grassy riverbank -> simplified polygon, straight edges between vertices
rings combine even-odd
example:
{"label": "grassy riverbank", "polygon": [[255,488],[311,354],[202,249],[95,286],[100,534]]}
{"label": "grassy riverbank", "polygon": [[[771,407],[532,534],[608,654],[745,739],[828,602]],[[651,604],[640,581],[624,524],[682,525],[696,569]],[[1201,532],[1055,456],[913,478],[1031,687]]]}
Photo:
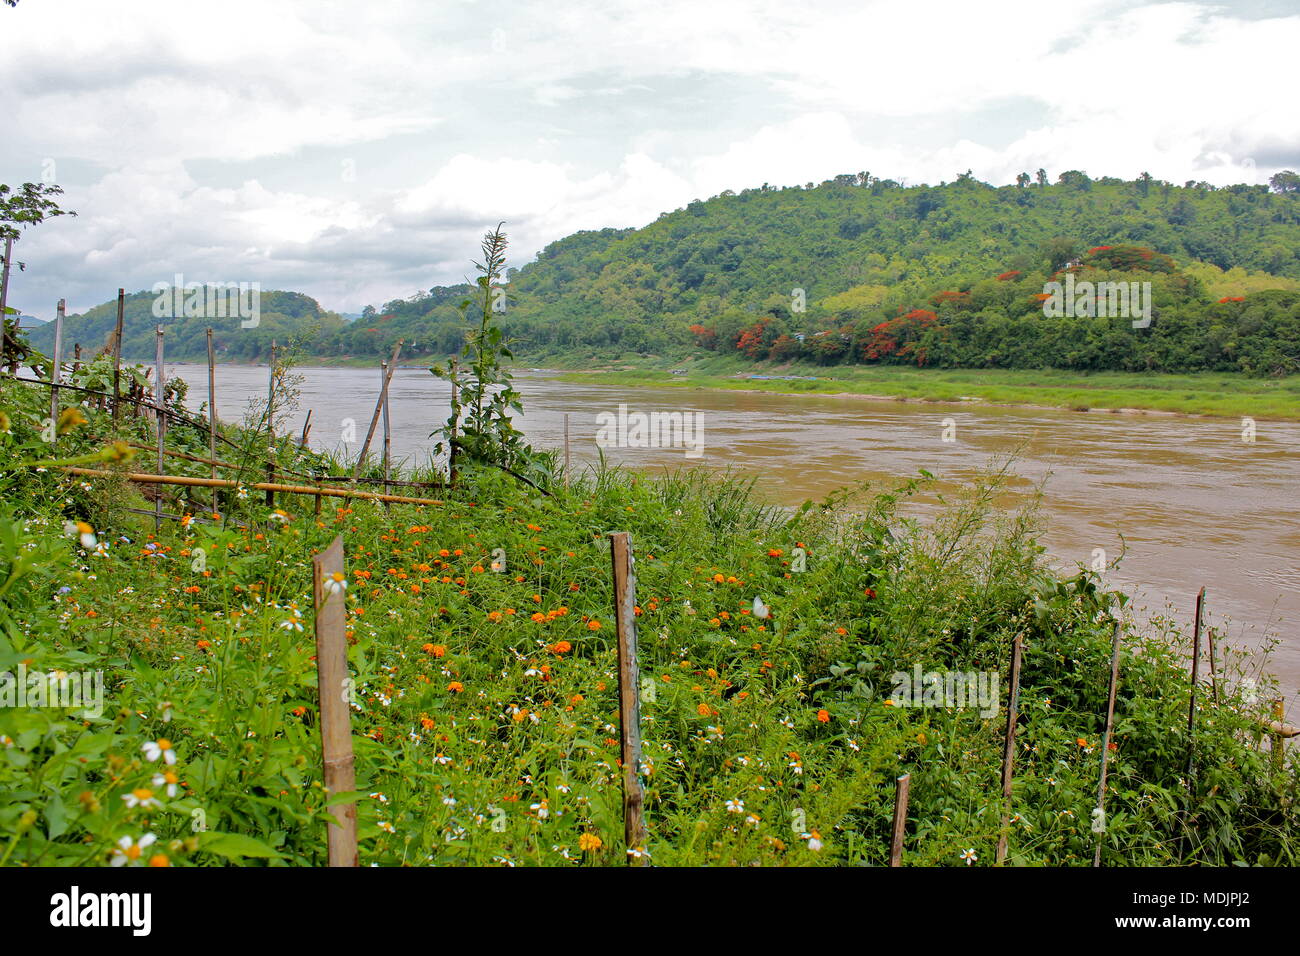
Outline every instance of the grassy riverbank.
{"label": "grassy riverbank", "polygon": [[[909,401],[952,402],[975,401],[998,404],[1055,407],[1079,410],[1136,409],[1169,413],[1300,420],[1300,375],[1276,380],[1223,373],[1176,375],[1114,372],[1082,373],[1052,370],[921,369],[903,366],[862,366],[832,367],[756,364],[727,358],[712,358],[673,364],[651,359],[636,360],[590,371],[566,370],[559,376],[565,381],[640,386],[752,390],[791,394],[851,394]],[[800,380],[762,379],[749,376],[798,376]],[[672,369],[686,369],[686,374],[672,374]]]}
{"label": "grassy riverbank", "polygon": [[[473,472],[437,506],[382,505],[285,496],[268,507],[260,493],[166,498],[164,512],[195,516],[155,532],[141,488],[121,479],[66,477],[55,462],[95,454],[114,438],[150,442],[149,423],[84,408],[52,449],[41,433],[49,391],[0,379],[0,671],[102,674],[103,708],[0,706],[0,864],[321,865],[326,833],[312,631],[311,556],[341,534],[347,550],[347,618],[358,792],[333,796],[359,805],[362,865],[623,865],[615,650],[608,531],[629,530],[636,550],[648,843],[642,848],[659,865],[882,865],[887,858],[895,776],[912,773],[905,864],[990,865],[1005,808],[1014,864],[1090,865],[1097,836],[1089,828],[1103,749],[1110,757],[1104,864],[1295,864],[1300,859],[1297,761],[1275,770],[1255,731],[1271,691],[1245,697],[1235,689],[1236,656],[1220,662],[1221,699],[1202,691],[1195,733],[1187,735],[1186,637],[1173,627],[1125,632],[1115,733],[1107,750],[1101,741],[1116,600],[1088,575],[1059,580],[1042,566],[1033,512],[1007,517],[994,505],[1004,476],[993,474],[966,489],[935,524],[917,528],[895,512],[917,483],[866,491],[788,513],[759,504],[742,484],[696,472],[651,479],[609,469],[537,492],[495,471]],[[285,469],[324,469],[329,463],[252,428],[226,430],[235,445],[220,452],[255,480],[268,453]],[[987,706],[899,695],[897,673],[992,675]],[[1024,640],[1015,785],[1010,807],[998,799],[1010,646]],[[203,455],[206,430],[181,424],[166,433],[172,449]],[[152,470],[148,463],[119,461],[121,449],[104,453],[101,468]],[[173,473],[208,474],[206,465],[177,458]],[[771,617],[753,616],[757,596]]]}

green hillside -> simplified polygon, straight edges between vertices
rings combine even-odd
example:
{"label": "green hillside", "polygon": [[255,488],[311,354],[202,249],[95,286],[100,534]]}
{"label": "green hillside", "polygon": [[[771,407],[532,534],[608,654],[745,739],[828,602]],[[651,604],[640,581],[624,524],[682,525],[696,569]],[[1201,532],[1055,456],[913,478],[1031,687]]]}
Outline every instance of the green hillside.
{"label": "green hillside", "polygon": [[[677,357],[702,350],[763,360],[1004,368],[1052,367],[1078,370],[1239,371],[1265,376],[1300,370],[1300,194],[1260,186],[1095,179],[1071,170],[1052,184],[1030,182],[996,188],[964,175],[951,184],[907,187],[862,173],[802,187],[749,189],[691,203],[642,228],[576,233],[545,248],[535,260],[512,272],[503,327],[527,360],[574,364],[637,354]],[[379,356],[401,338],[413,344],[404,358],[443,356],[459,349],[462,324],[456,305],[467,289],[459,285],[388,303],[349,323],[290,293],[280,312],[265,305],[259,333],[221,336],[224,359],[265,358],[272,338],[313,331],[304,351],[321,356]],[[1151,326],[1135,330],[1126,318],[1044,317],[1040,300],[1044,285],[1066,270],[1085,280],[1151,281],[1154,301]],[[176,357],[201,352],[202,319],[178,325]],[[128,348],[151,338],[154,319],[142,330],[128,318]],[[90,310],[100,332],[111,306]],[[33,332],[33,344],[46,348],[51,331]],[[72,319],[68,327],[85,342],[93,339]]]}

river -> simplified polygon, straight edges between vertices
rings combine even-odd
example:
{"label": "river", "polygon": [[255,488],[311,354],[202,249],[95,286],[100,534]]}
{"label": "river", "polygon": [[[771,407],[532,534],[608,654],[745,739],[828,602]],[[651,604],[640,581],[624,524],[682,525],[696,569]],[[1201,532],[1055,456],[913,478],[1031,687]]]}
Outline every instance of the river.
{"label": "river", "polygon": [[[761,495],[784,506],[867,480],[888,487],[926,468],[949,486],[984,470],[991,461],[1014,454],[1022,492],[1045,479],[1043,542],[1057,567],[1091,566],[1099,548],[1111,559],[1128,545],[1122,564],[1105,580],[1132,593],[1139,617],[1165,614],[1190,622],[1197,588],[1207,586],[1207,619],[1237,647],[1257,649],[1272,638],[1279,641],[1270,666],[1290,698],[1300,680],[1300,512],[1300,423],[1258,420],[1254,442],[1244,441],[1240,420],[972,405],[883,401],[853,396],[802,395],[565,383],[528,371],[516,376],[527,414],[517,423],[536,447],[561,447],[567,413],[574,466],[597,461],[598,414],[616,415],[622,402],[629,413],[688,412],[703,426],[698,459],[677,448],[606,448],[608,461],[649,471],[695,464],[754,476]],[[381,382],[379,369],[303,368],[294,434],[300,432],[307,409],[313,409],[310,444],[356,454],[370,421]],[[426,460],[434,442],[427,436],[446,419],[449,387],[424,369],[398,369],[390,387],[393,458]],[[217,412],[224,421],[241,419],[251,396],[265,396],[268,368],[226,365],[217,367]],[[189,381],[192,409],[206,399],[206,367],[171,364],[167,372]],[[920,502],[922,511],[933,507],[933,496]],[[351,420],[356,438],[344,443]]]}

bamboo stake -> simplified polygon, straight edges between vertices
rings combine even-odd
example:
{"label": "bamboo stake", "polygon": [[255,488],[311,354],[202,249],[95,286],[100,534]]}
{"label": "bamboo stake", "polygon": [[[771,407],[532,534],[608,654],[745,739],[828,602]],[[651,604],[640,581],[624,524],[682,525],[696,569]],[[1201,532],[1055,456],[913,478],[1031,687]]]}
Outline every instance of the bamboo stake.
{"label": "bamboo stake", "polygon": [[74,359],[72,373],[74,376],[79,371],[81,363],[81,347],[79,343],[74,343]]}
{"label": "bamboo stake", "polygon": [[[355,775],[350,724],[349,704],[351,689],[347,658],[343,540],[340,535],[324,552],[313,558],[315,614],[315,631],[324,785],[327,794],[349,793],[355,789]],[[336,824],[327,827],[328,865],[332,867],[355,867],[359,865],[357,846],[357,814],[355,800],[330,807],[328,811]]]}
{"label": "bamboo stake", "polygon": [[[162,476],[165,472],[164,440],[166,423],[164,388],[165,383],[163,362],[164,350],[164,327],[160,324],[156,328],[155,389],[157,444],[157,473]],[[160,492],[155,498],[155,528],[157,534],[161,528],[162,498]]]}
{"label": "bamboo stake", "polygon": [[1000,832],[995,854],[995,866],[1004,863],[1008,848],[1011,803],[1015,753],[1015,743],[1018,715],[1019,683],[1023,643],[1023,634],[1017,634],[1013,642],[1009,686],[1008,710],[1001,781],[1003,806]]}
{"label": "bamboo stake", "polygon": [[1207,627],[1206,632],[1210,661],[1210,671],[1212,691],[1212,696],[1215,703],[1219,703],[1219,694],[1217,678],[1217,668],[1215,634],[1215,629],[1212,627]]}
{"label": "bamboo stake", "polygon": [[567,490],[569,485],[570,475],[570,445],[569,414],[565,412],[564,419],[564,485]]}
{"label": "bamboo stake", "polygon": [[[429,506],[440,506],[445,503],[440,500],[373,493],[353,490],[257,482],[242,486],[254,490],[269,490],[284,494],[322,495],[328,497],[350,498]],[[120,477],[130,481],[146,484],[167,484],[200,487],[227,488],[239,488],[242,484],[233,480],[190,477],[128,472],[120,472],[71,466],[63,466],[62,471],[69,474],[94,477]]]}
{"label": "bamboo stake", "polygon": [[274,406],[276,373],[277,353],[278,347],[274,339],[271,348],[270,367],[269,371],[268,384],[267,422],[269,434],[274,438]]}
{"label": "bamboo stake", "polygon": [[389,493],[388,481],[390,476],[390,461],[391,443],[388,389],[386,385],[388,378],[388,370],[389,366],[387,362],[381,362],[381,389],[383,410],[382,414],[383,422],[383,470],[384,486],[383,490],[385,494]]}
{"label": "bamboo stake", "polygon": [[1206,587],[1201,587],[1196,598],[1194,628],[1192,666],[1188,723],[1188,746],[1187,779],[1189,790],[1192,785],[1191,781],[1194,764],[1194,730],[1200,655],[1200,638],[1202,610]]}
{"label": "bamboo stake", "polygon": [[7,235],[5,245],[3,269],[0,275],[0,362],[8,352],[7,315],[7,296],[11,264],[13,239]]}
{"label": "bamboo stake", "polygon": [[385,374],[379,397],[363,444],[354,471],[354,477],[358,476],[363,466],[381,414],[383,406],[387,398],[389,384],[402,344],[400,339],[394,350],[391,362]]}
{"label": "bamboo stake", "polygon": [[50,410],[51,432],[53,436],[51,442],[52,446],[57,442],[57,430],[53,425],[57,423],[59,412],[59,388],[61,377],[61,356],[63,324],[65,311],[65,299],[60,299],[57,304],[50,376],[51,387]]}
{"label": "bamboo stake", "polygon": [[306,449],[308,446],[308,437],[310,430],[313,410],[309,409],[305,420],[303,429],[300,440],[300,447]]}
{"label": "bamboo stake", "polygon": [[[448,454],[448,482],[450,486],[455,487],[456,470],[455,468],[456,442],[458,435],[458,420],[453,420],[451,424],[451,438]],[[457,409],[458,394],[457,389],[457,361],[454,357],[449,364],[449,376],[451,388],[451,407],[454,415]]]}
{"label": "bamboo stake", "polygon": [[1103,733],[1101,741],[1101,763],[1097,805],[1097,816],[1098,824],[1102,829],[1099,834],[1094,856],[1093,867],[1100,867],[1105,823],[1105,797],[1108,768],[1108,755],[1113,724],[1119,669],[1119,656],[1122,637],[1122,622],[1117,619],[1114,630],[1107,707]]}
{"label": "bamboo stake", "polygon": [[123,332],[124,314],[124,289],[119,288],[115,329],[113,341],[113,380],[114,420],[118,420],[120,403],[120,378],[121,348]]}
{"label": "bamboo stake", "polygon": [[[639,675],[635,621],[635,583],[634,560],[630,535],[626,532],[610,532],[618,651],[621,760],[623,779],[623,803],[626,850],[643,853],[647,835],[643,815],[643,797],[640,777],[642,762],[639,707]],[[645,855],[633,855],[630,859],[636,865],[646,865]]]}
{"label": "bamboo stake", "polygon": [[[217,466],[215,462],[216,432],[215,383],[215,359],[214,350],[213,331],[210,326],[206,331],[207,358],[208,368],[208,418],[209,448],[211,464],[210,477],[215,479],[217,475]],[[219,510],[217,493],[214,488],[212,498],[214,512]]]}
{"label": "bamboo stake", "polygon": [[890,867],[901,867],[901,863],[906,824],[907,813],[910,797],[910,773],[905,773],[896,779],[896,792],[891,831]]}

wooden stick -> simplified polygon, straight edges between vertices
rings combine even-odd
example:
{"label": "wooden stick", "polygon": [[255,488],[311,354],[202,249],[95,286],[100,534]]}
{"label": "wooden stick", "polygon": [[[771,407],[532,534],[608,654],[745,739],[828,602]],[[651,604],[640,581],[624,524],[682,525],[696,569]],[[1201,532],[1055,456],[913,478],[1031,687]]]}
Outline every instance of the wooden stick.
{"label": "wooden stick", "polygon": [[[439,506],[445,503],[440,500],[392,495],[388,495],[345,489],[300,486],[258,482],[242,486],[254,490],[269,490],[284,494],[322,495],[328,497],[352,498],[414,505]],[[242,484],[233,480],[112,471],[71,466],[64,466],[61,470],[69,474],[96,477],[121,477],[134,482],[221,488],[239,488]]]}
{"label": "wooden stick", "polygon": [[113,343],[113,380],[114,420],[118,420],[120,403],[120,375],[121,351],[124,317],[124,289],[119,288],[118,296],[116,322]]}
{"label": "wooden stick", "polygon": [[359,475],[366,459],[370,445],[377,427],[384,403],[386,402],[389,384],[402,344],[400,339],[394,350],[392,359],[386,371],[378,400],[362,447],[354,471],[354,477]]}
{"label": "wooden stick", "polygon": [[1101,741],[1101,763],[1097,807],[1097,816],[1104,831],[1099,835],[1095,850],[1093,866],[1098,868],[1101,864],[1101,854],[1104,837],[1105,815],[1105,795],[1108,770],[1108,755],[1113,724],[1119,669],[1119,656],[1122,637],[1122,627],[1121,620],[1117,619],[1114,630],[1107,707],[1103,733]]}
{"label": "wooden stick", "polygon": [[905,773],[897,778],[895,800],[891,831],[890,867],[901,867],[901,863],[908,807],[910,796],[910,773]]}
{"label": "wooden stick", "polygon": [[[155,390],[157,445],[157,473],[162,476],[165,472],[164,441],[166,422],[164,387],[165,383],[163,362],[164,350],[164,328],[161,324],[156,327]],[[155,498],[155,524],[156,534],[161,530],[162,497],[159,493]]]}
{"label": "wooden stick", "polygon": [[81,362],[81,347],[79,343],[74,343],[74,360],[72,374],[74,375],[79,371]]}
{"label": "wooden stick", "polygon": [[[614,585],[615,611],[618,650],[621,759],[623,778],[623,804],[626,847],[628,851],[643,851],[647,836],[643,816],[643,796],[640,777],[642,762],[639,709],[639,674],[635,620],[635,583],[634,560],[630,535],[626,532],[610,532]],[[633,865],[646,865],[646,856],[630,856]]]}
{"label": "wooden stick", "polygon": [[1200,654],[1200,638],[1202,610],[1206,587],[1201,587],[1196,598],[1194,628],[1191,682],[1188,721],[1188,747],[1187,782],[1190,790],[1194,763],[1194,730]]}
{"label": "wooden stick", "polygon": [[309,409],[305,420],[303,429],[300,440],[300,447],[306,449],[308,446],[308,437],[310,430],[313,410]]}
{"label": "wooden stick", "polygon": [[268,396],[267,417],[268,433],[274,438],[274,405],[277,353],[278,347],[274,339],[271,348],[270,366],[268,382]]}
{"label": "wooden stick", "polygon": [[[340,535],[324,552],[313,558],[315,614],[315,631],[324,785],[327,794],[347,793],[355,790],[355,775],[350,723],[349,702],[352,688],[347,661],[343,540]],[[359,865],[357,845],[357,814],[355,800],[327,809],[336,824],[327,827],[328,863],[329,867],[355,867]]]}
{"label": "wooden stick", "polygon": [[0,274],[0,362],[8,352],[7,317],[7,297],[13,241],[12,237],[6,236],[3,268]]}
{"label": "wooden stick", "polygon": [[569,414],[565,412],[564,419],[564,485],[567,490],[569,485],[570,475],[570,443]]}
{"label": "wooden stick", "polygon": [[995,865],[1001,865],[1005,860],[1008,848],[1011,803],[1015,753],[1015,744],[1018,716],[1018,704],[1023,634],[1017,634],[1013,642],[1009,683],[1008,713],[1005,733],[1004,752],[1001,780],[1003,804],[1000,833],[995,853]]}
{"label": "wooden stick", "polygon": [[[458,432],[458,421],[453,421],[451,429],[451,439],[448,452],[448,481],[450,486],[455,487],[456,471],[455,465],[456,447]],[[454,357],[449,364],[449,376],[451,388],[451,407],[454,414],[457,408],[458,393],[457,388],[457,361]]]}
{"label": "wooden stick", "polygon": [[[59,388],[61,377],[61,356],[63,324],[65,311],[65,299],[60,299],[57,304],[50,376],[51,389],[50,408],[50,419],[52,423],[57,423],[59,412]],[[54,437],[51,442],[52,446],[57,442],[57,429],[53,429]]]}
{"label": "wooden stick", "polygon": [[387,362],[381,362],[381,378],[385,384],[381,384],[382,403],[383,407],[382,415],[383,423],[383,471],[384,485],[383,490],[385,494],[389,493],[388,481],[390,476],[390,459],[391,445],[389,405],[388,390],[385,386],[388,378],[388,370],[389,366]]}
{"label": "wooden stick", "polygon": [[[208,371],[208,418],[209,448],[211,465],[210,477],[215,479],[217,475],[217,466],[215,462],[216,432],[215,385],[215,360],[213,334],[213,330],[210,326],[206,331],[206,336]],[[214,488],[212,497],[213,511],[219,510],[217,493]]]}

